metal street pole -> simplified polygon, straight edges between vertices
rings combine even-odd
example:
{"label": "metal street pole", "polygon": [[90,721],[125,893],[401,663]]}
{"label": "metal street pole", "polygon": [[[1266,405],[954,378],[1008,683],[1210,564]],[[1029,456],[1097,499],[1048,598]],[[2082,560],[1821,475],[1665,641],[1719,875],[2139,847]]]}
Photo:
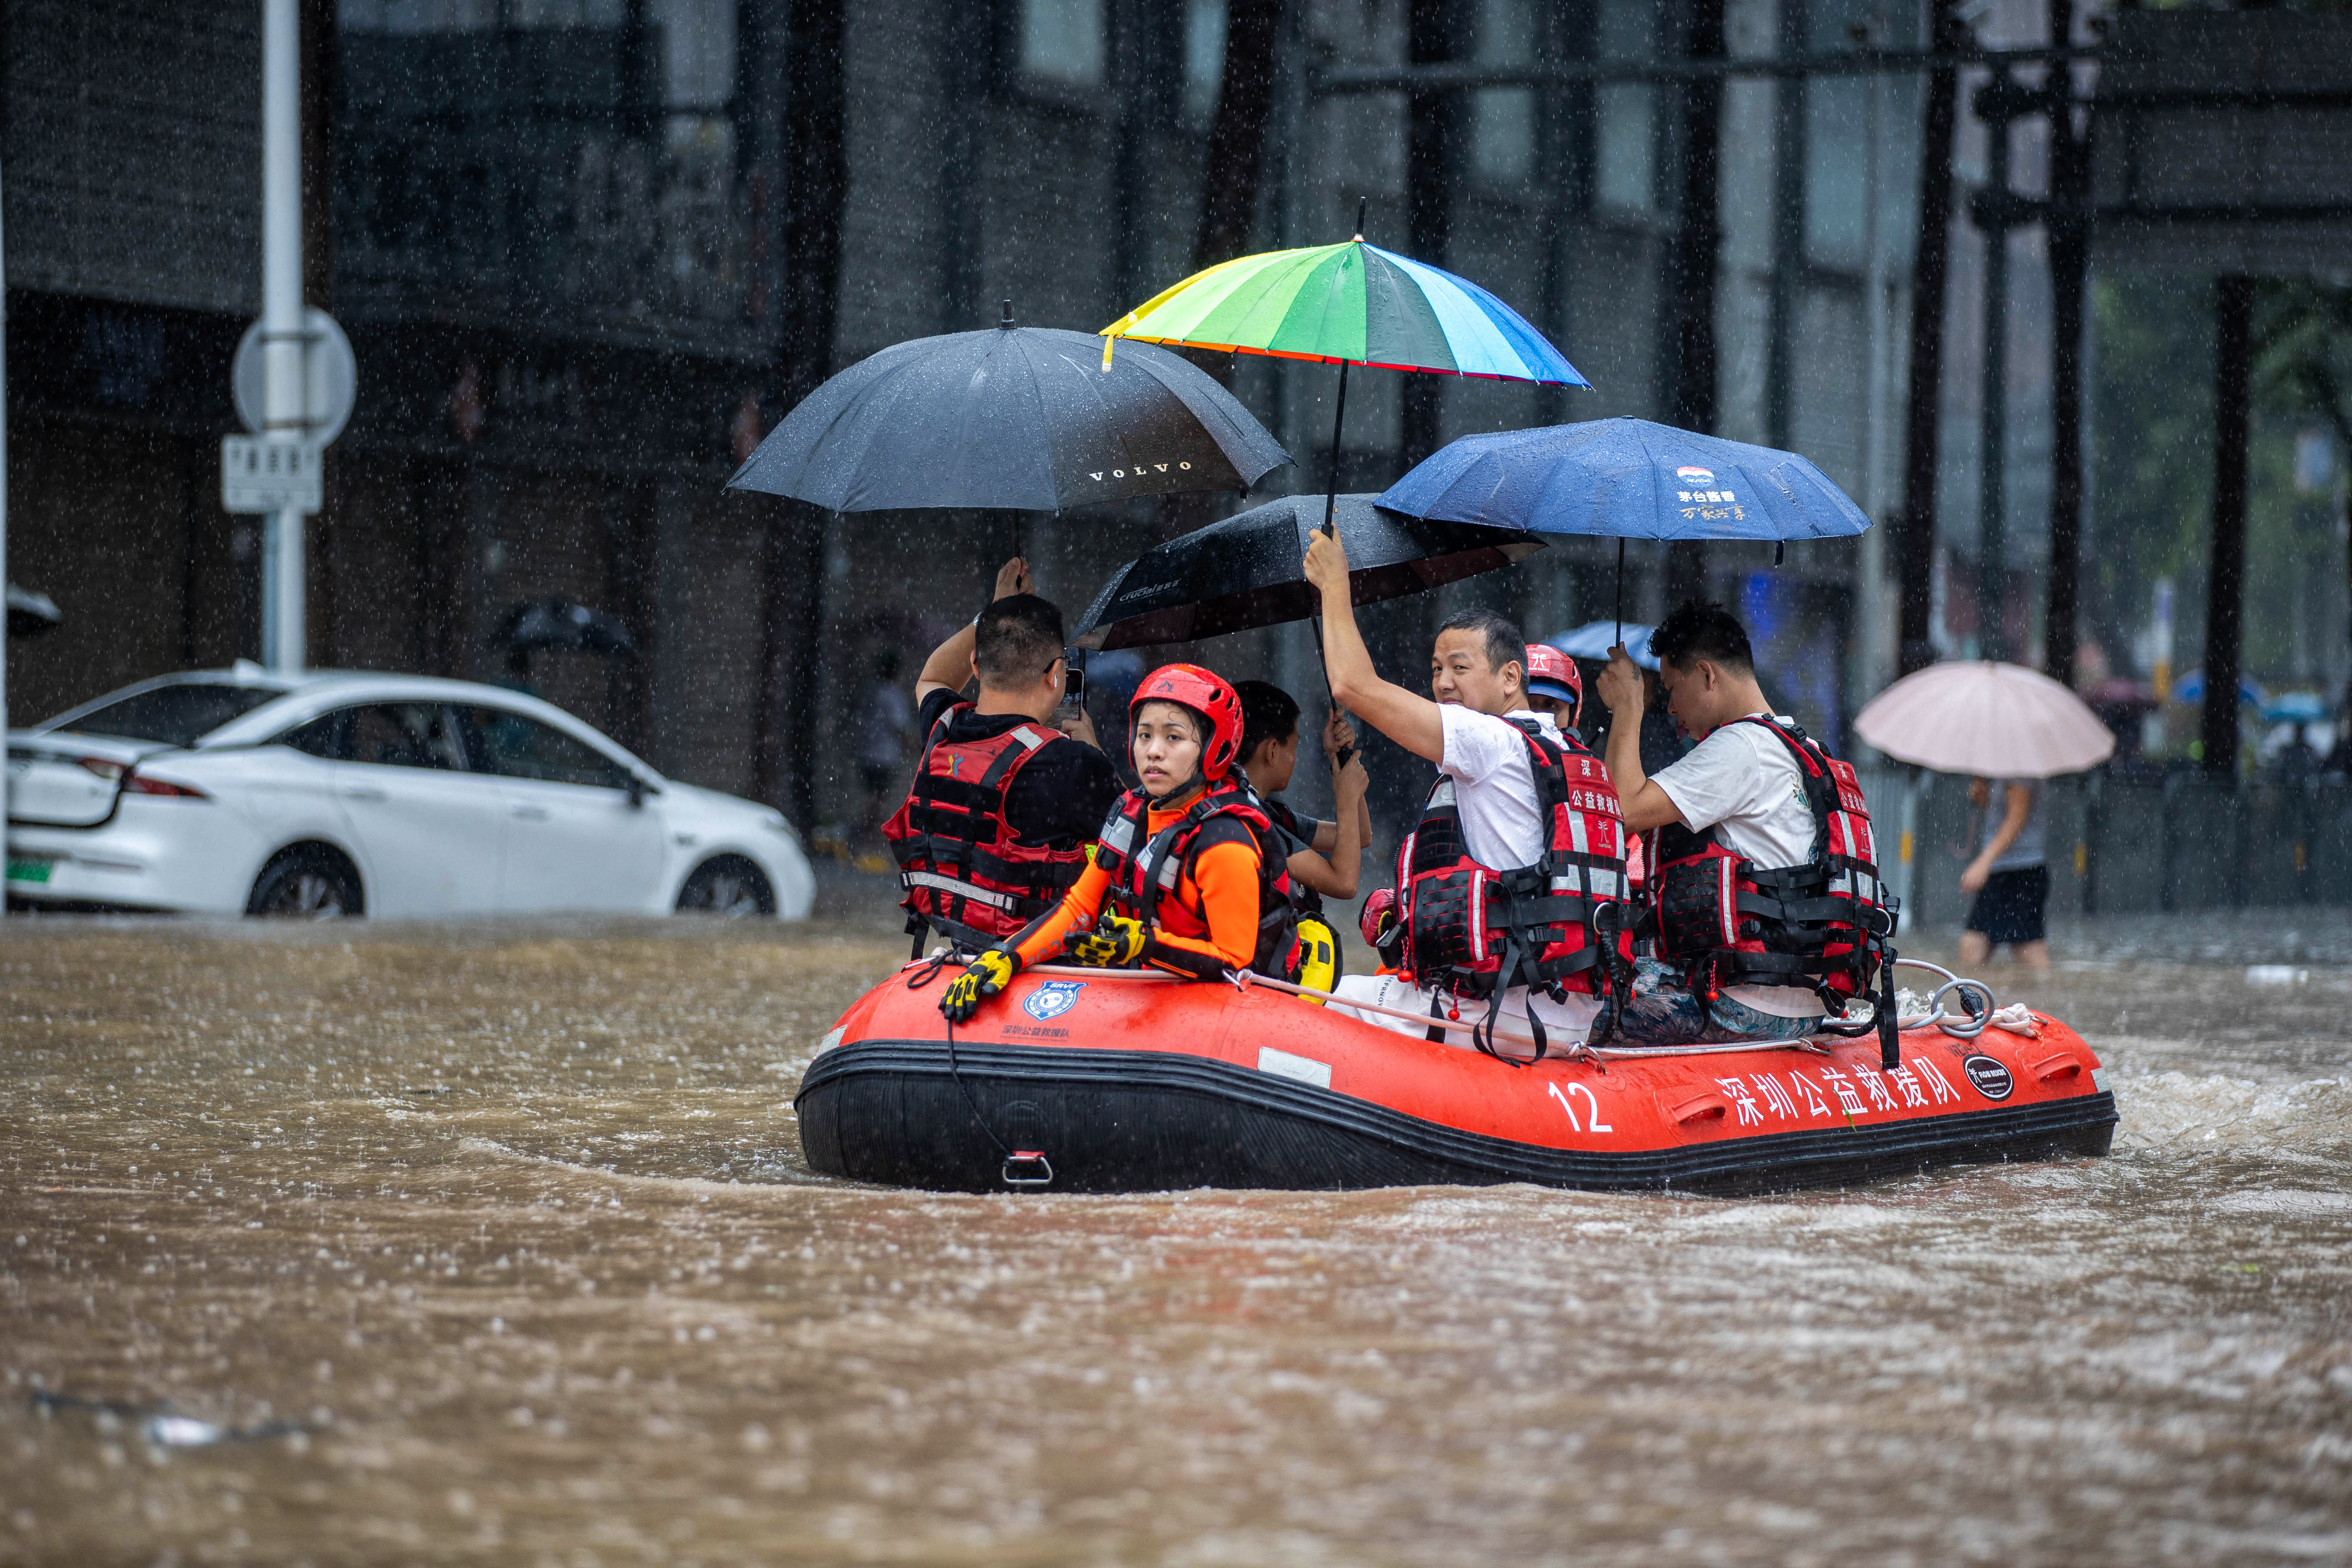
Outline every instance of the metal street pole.
{"label": "metal street pole", "polygon": [[[292,444],[306,435],[309,399],[304,383],[300,157],[299,0],[263,0],[263,273],[264,439]],[[290,505],[268,514],[263,550],[263,663],[275,671],[298,674],[303,667],[305,646],[304,513]]]}
{"label": "metal street pole", "polygon": [[2019,218],[2011,183],[2011,130],[2015,120],[2034,108],[2014,78],[2003,70],[1978,89],[1973,105],[1988,133],[1987,179],[1974,204],[1974,219],[1985,237],[1983,355],[1980,399],[1979,570],[1979,657],[1991,660],[2005,658],[2006,374],[2008,319],[2009,233]]}
{"label": "metal street pole", "polygon": [[[1882,228],[1880,185],[1885,77],[1875,73],[1869,78],[1865,143],[1864,247],[1864,325],[1866,347],[1865,437],[1863,473],[1864,507],[1874,526],[1864,536],[1860,546],[1863,668],[1862,687],[1874,692],[1896,674],[1898,634],[1886,555],[1890,522],[1885,472],[1888,437],[1890,371],[1886,311],[1887,275]],[[1857,41],[1864,50],[1878,46],[1883,24],[1874,15],[1871,26]]]}

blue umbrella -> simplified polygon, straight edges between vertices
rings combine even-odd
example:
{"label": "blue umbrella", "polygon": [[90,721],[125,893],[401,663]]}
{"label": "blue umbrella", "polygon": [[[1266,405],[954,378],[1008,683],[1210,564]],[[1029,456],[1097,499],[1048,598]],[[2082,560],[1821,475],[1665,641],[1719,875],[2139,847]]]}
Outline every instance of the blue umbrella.
{"label": "blue umbrella", "polygon": [[2308,690],[2293,690],[2272,697],[2263,708],[2263,718],[2268,721],[2309,722],[2325,718],[2328,710],[2327,700],[2318,692]]}
{"label": "blue umbrella", "polygon": [[1548,640],[1550,646],[1573,658],[1606,662],[1613,646],[1622,641],[1633,663],[1645,668],[1655,669],[1660,666],[1649,645],[1654,627],[1594,620]]}
{"label": "blue umbrella", "polygon": [[[2183,673],[2172,685],[2171,699],[2174,702],[2187,706],[2201,705],[2205,693],[2205,677],[2201,667]],[[2261,708],[2265,700],[2265,692],[2260,684],[2248,676],[2240,676],[2239,699],[2242,705]]]}
{"label": "blue umbrella", "polygon": [[1868,516],[1810,461],[1797,454],[1699,435],[1638,418],[1619,418],[1462,437],[1418,465],[1377,500],[1381,506],[1416,516],[1545,532],[1618,537],[1621,600],[1624,539],[1771,541],[1860,535],[1871,525]]}

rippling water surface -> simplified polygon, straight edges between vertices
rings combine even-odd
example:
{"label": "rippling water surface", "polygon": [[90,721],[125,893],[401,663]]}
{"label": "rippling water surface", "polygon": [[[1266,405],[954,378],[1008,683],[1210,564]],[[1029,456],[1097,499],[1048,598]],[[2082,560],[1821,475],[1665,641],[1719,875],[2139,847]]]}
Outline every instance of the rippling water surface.
{"label": "rippling water surface", "polygon": [[[1232,1563],[2297,1563],[2352,1561],[2352,942],[2344,924],[2247,919],[2188,946],[2158,925],[2084,932],[2079,960],[2035,987],[1995,982],[2076,1024],[2111,1066],[2124,1121],[2110,1159],[1975,1170],[1761,1202],[1456,1189],[1093,1198],[940,1197],[816,1179],[800,1161],[790,1099],[817,1037],[903,946],[835,931],[740,931],[665,924],[438,931],[8,921],[0,943],[0,1562]],[[2303,984],[2248,984],[2244,963],[2280,956],[2310,967]]]}

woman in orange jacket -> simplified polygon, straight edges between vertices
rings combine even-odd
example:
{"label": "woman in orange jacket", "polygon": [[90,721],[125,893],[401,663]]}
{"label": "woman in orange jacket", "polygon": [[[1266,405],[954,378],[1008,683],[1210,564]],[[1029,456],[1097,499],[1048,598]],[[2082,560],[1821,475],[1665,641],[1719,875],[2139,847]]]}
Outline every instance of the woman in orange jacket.
{"label": "woman in orange jacket", "polygon": [[1244,967],[1278,976],[1297,973],[1300,954],[1287,873],[1272,823],[1234,768],[1244,725],[1239,700],[1228,682],[1201,667],[1178,663],[1152,672],[1130,703],[1132,759],[1142,785],[1123,795],[1107,820],[1091,864],[1056,908],[1014,937],[981,954],[950,986],[940,1005],[951,1023],[965,1022],[1024,967],[1059,957],[1096,967],[1154,967],[1192,978],[1214,979]]}

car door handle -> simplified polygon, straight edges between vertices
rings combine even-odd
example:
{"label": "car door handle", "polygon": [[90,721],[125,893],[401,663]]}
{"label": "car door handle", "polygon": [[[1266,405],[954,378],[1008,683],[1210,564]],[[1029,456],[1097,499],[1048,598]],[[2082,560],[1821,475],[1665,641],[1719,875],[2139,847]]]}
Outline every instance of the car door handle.
{"label": "car door handle", "polygon": [[383,802],[389,797],[383,789],[368,786],[346,786],[342,792],[346,798],[364,802]]}
{"label": "car door handle", "polygon": [[546,808],[535,805],[517,804],[511,807],[512,815],[519,819],[528,821],[545,821],[549,819],[550,814]]}

